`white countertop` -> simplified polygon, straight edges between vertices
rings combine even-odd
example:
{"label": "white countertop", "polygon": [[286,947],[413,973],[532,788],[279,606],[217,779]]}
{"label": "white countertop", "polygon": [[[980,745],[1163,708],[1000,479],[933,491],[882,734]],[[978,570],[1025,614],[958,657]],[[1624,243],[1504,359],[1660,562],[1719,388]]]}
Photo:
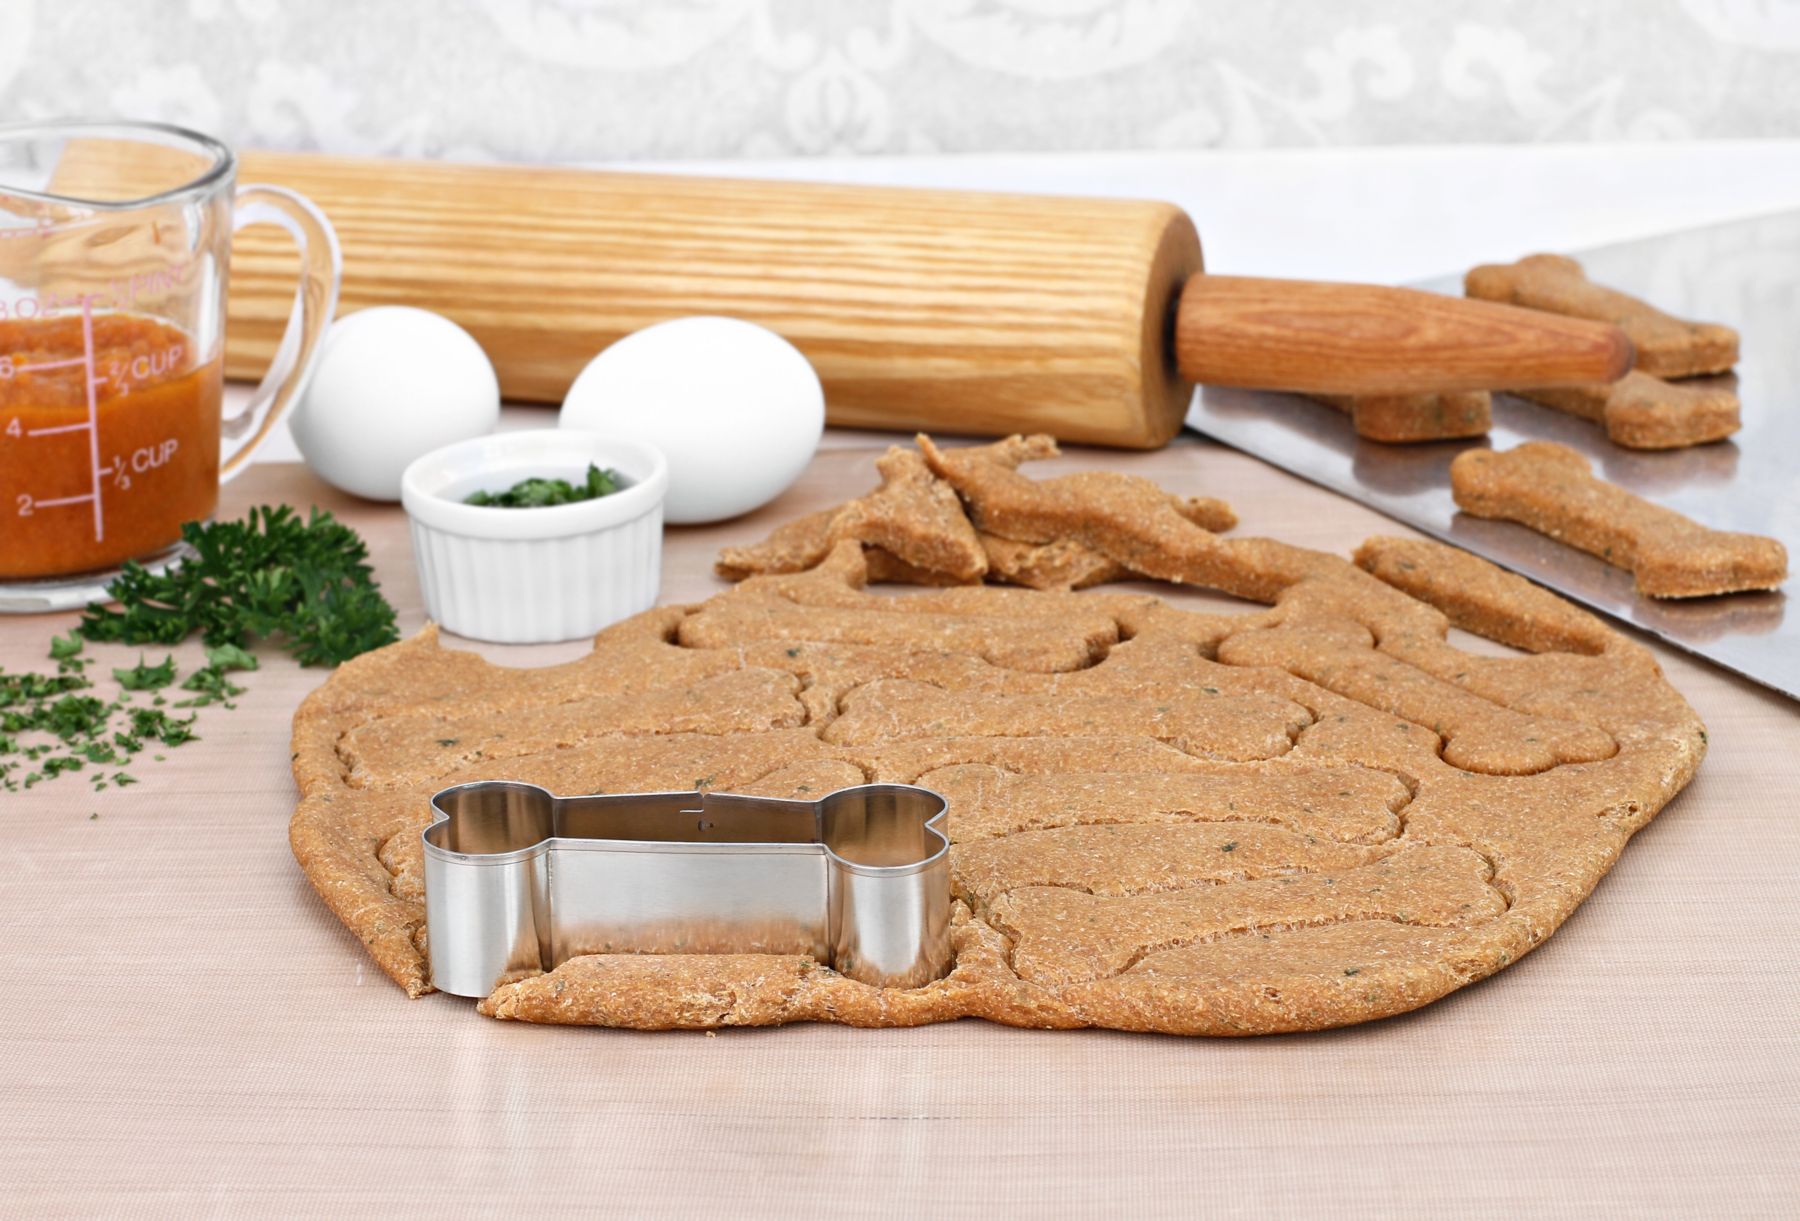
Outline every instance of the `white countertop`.
{"label": "white countertop", "polygon": [[[1037,154],[660,163],[617,168],[898,185],[1163,198],[1183,206],[1198,221],[1209,269],[1215,272],[1402,283],[1542,249],[1576,249],[1800,205],[1800,140],[1594,145],[1362,148],[1244,152]],[[283,426],[257,456],[264,461],[296,461],[299,455]],[[514,413],[507,423],[542,423],[531,413]]]}
{"label": "white countertop", "polygon": [[[1794,1157],[1800,908],[1786,863],[1800,856],[1793,704],[1656,644],[1657,661],[1714,732],[1709,758],[1690,788],[1646,829],[1561,933],[1501,974],[1411,1015],[1315,1035],[1232,1041],[1018,1030],[972,1021],[890,1032],[818,1026],[663,1036],[490,1023],[446,995],[413,1001],[385,981],[299,874],[281,828],[294,802],[287,733],[295,704],[321,677],[269,649],[237,712],[203,711],[200,739],[143,774],[142,786],[90,795],[71,779],[6,798],[0,929],[11,967],[0,1055],[0,1212],[34,1216],[169,1211],[214,1215],[548,1213],[982,1216],[1078,1214],[1384,1217],[1792,1216],[1800,1180]],[[1577,247],[1800,204],[1800,143],[1756,146],[889,161],[731,167],[823,177],[1168,195],[1197,214],[1216,270],[1402,281],[1537,247]],[[1121,469],[1220,496],[1245,511],[1245,531],[1342,554],[1391,522],[1236,451],[1188,438],[1161,452],[1116,456]],[[296,467],[268,464],[226,489],[221,514],[235,518],[256,502],[320,503],[362,533],[406,633],[425,619],[402,513],[335,493]],[[813,475],[750,520],[671,531],[665,597],[696,602],[720,588],[707,566],[718,548],[866,486],[868,454],[820,457]],[[41,669],[46,635],[73,626],[67,615],[15,620],[0,635],[0,664]],[[488,652],[512,665],[576,656],[580,644]]]}

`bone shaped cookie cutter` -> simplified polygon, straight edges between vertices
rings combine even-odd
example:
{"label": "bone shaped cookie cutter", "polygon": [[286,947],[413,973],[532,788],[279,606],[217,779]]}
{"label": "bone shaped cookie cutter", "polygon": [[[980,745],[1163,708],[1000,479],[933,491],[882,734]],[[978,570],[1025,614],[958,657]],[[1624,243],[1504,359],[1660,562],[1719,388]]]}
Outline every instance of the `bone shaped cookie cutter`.
{"label": "bone shaped cookie cutter", "polygon": [[742,953],[807,954],[853,979],[880,986],[917,987],[943,975],[951,961],[948,839],[941,826],[946,804],[941,795],[912,785],[874,784],[841,789],[813,802],[696,791],[559,797],[533,784],[483,780],[446,789],[432,797],[433,820],[422,833],[431,976],[435,988],[456,995],[485,996],[510,976],[551,969],[577,955],[601,953]]}

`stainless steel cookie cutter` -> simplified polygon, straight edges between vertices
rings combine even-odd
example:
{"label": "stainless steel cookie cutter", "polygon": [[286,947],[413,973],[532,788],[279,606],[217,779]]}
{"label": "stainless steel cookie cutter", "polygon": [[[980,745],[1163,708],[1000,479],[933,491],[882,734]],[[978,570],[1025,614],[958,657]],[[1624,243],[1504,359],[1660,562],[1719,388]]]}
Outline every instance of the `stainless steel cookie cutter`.
{"label": "stainless steel cookie cutter", "polygon": [[943,975],[950,963],[948,838],[940,827],[947,803],[930,789],[878,783],[843,789],[812,802],[705,792],[686,792],[558,797],[533,784],[485,780],[445,789],[432,797],[433,821],[422,832],[432,985],[454,995],[485,996],[514,973],[551,969],[574,956],[597,953],[740,953],[807,954],[853,979],[880,986],[917,987]]}

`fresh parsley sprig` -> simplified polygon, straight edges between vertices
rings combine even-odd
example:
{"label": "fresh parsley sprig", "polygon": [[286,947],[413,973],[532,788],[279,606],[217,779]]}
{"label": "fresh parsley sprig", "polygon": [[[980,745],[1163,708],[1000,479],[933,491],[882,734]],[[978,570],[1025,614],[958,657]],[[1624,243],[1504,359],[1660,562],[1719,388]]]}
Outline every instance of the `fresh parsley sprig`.
{"label": "fresh parsley sprig", "polygon": [[172,645],[199,631],[208,647],[233,646],[241,650],[258,639],[279,638],[302,665],[334,665],[398,639],[394,610],[381,594],[367,562],[367,547],[355,531],[315,508],[305,521],[289,506],[255,507],[243,521],[186,524],[181,534],[194,555],[165,573],[153,573],[130,561],[107,590],[120,609],[90,605],[79,627],[86,639],[141,645]]}

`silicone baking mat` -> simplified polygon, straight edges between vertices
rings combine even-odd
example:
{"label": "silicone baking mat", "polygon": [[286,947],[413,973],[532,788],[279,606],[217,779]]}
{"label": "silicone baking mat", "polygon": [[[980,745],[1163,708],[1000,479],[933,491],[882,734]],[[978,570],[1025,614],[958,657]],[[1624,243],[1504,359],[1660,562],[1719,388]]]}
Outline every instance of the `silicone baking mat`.
{"label": "silicone baking mat", "polygon": [[[1797,211],[1696,229],[1576,253],[1594,280],[1632,292],[1679,316],[1730,323],[1742,332],[1742,358],[1733,377],[1742,401],[1743,429],[1727,441],[1672,451],[1635,451],[1612,444],[1598,425],[1505,395],[1494,396],[1494,427],[1486,439],[1413,445],[1389,445],[1357,438],[1346,415],[1298,396],[1214,388],[1198,391],[1188,417],[1189,426],[1423,531],[1470,550],[1580,602],[1800,700],[1800,614],[1783,590],[1663,602],[1636,596],[1629,573],[1515,524],[1477,519],[1456,511],[1447,474],[1452,457],[1470,444],[1505,449],[1532,438],[1560,441],[1586,454],[1604,477],[1714,527],[1772,535],[1800,562],[1800,215]],[[1460,294],[1460,273],[1421,283],[1422,288]],[[1532,252],[1495,250],[1489,260],[1508,260]]]}

